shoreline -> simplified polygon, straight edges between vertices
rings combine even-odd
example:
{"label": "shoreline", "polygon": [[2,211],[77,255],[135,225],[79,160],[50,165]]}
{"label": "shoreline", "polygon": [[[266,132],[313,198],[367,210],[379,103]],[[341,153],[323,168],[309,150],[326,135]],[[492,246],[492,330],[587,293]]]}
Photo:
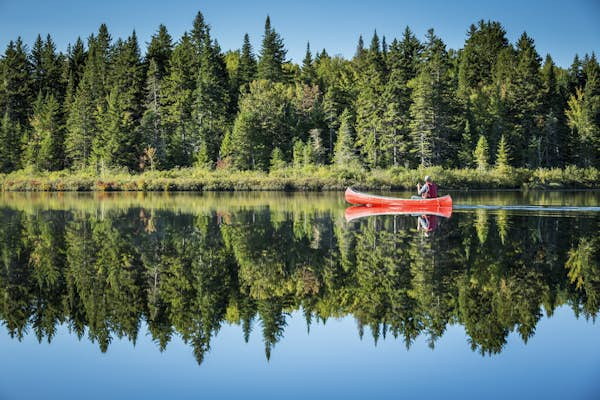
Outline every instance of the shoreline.
{"label": "shoreline", "polygon": [[505,171],[466,169],[445,169],[438,167],[415,169],[394,168],[385,170],[342,170],[329,167],[317,167],[308,169],[284,169],[271,172],[248,171],[209,170],[192,168],[162,171],[151,171],[137,174],[119,170],[97,174],[83,171],[74,173],[70,171],[38,172],[23,170],[0,176],[0,191],[7,192],[102,192],[123,191],[146,192],[271,191],[291,192],[316,191],[339,191],[351,186],[359,190],[397,191],[410,190],[427,175],[432,176],[439,187],[446,191],[461,190],[600,190],[600,170],[593,168],[583,168],[567,167],[563,169],[513,169]]}

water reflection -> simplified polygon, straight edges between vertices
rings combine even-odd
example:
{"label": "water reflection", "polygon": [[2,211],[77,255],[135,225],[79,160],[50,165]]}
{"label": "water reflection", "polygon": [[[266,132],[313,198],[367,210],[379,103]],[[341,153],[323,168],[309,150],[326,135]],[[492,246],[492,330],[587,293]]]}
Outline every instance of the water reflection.
{"label": "water reflection", "polygon": [[107,199],[27,196],[25,202],[10,194],[0,205],[0,319],[12,337],[20,339],[31,330],[39,340],[52,341],[58,325],[67,323],[74,335],[88,338],[106,352],[113,338],[127,338],[135,343],[144,321],[157,345],[163,351],[175,334],[184,338],[200,364],[209,350],[211,341],[224,323],[239,324],[246,342],[252,334],[262,336],[267,359],[284,335],[287,315],[296,310],[303,310],[308,328],[313,323],[351,314],[357,321],[360,336],[367,334],[376,341],[391,334],[409,347],[419,335],[426,335],[432,348],[450,323],[464,325],[472,349],[483,354],[501,353],[510,332],[516,331],[525,342],[532,336],[544,310],[550,316],[560,305],[568,305],[576,315],[594,319],[598,313],[600,297],[600,218],[595,214],[565,218],[559,215],[545,216],[512,214],[508,211],[468,210],[453,214],[451,219],[398,215],[377,215],[346,220],[345,204],[336,196],[310,198],[282,195],[156,197],[118,196]]}

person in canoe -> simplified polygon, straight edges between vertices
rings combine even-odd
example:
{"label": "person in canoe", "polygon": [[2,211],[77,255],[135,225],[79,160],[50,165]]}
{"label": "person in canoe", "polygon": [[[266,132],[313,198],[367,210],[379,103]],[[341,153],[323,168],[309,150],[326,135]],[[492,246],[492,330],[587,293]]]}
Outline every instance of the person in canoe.
{"label": "person in canoe", "polygon": [[425,179],[425,183],[422,187],[419,183],[417,186],[418,196],[412,196],[413,199],[417,199],[422,198],[426,199],[429,198],[438,198],[437,191],[437,186],[432,180],[430,176],[425,176],[424,181]]}

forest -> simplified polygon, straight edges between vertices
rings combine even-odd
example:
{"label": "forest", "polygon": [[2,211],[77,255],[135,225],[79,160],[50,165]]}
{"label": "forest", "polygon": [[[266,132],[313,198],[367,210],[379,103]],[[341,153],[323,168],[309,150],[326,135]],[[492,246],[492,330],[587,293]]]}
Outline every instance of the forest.
{"label": "forest", "polygon": [[500,22],[481,20],[468,28],[463,49],[449,49],[431,28],[422,41],[407,26],[400,38],[386,39],[375,32],[367,45],[360,35],[352,60],[307,47],[301,65],[287,59],[284,41],[267,16],[260,48],[255,52],[246,33],[240,49],[223,52],[200,11],[188,32],[174,39],[161,24],[143,51],[134,30],[126,39],[112,37],[105,23],[85,40],[78,38],[60,53],[50,34],[38,37],[30,49],[19,37],[8,44],[0,60],[0,175],[21,170],[31,174],[46,171],[87,171],[92,175],[115,171],[130,173],[191,168],[214,172],[300,170],[309,166],[325,167],[339,172],[423,168],[496,170],[580,167],[596,172],[600,162],[600,67],[595,54],[575,55],[570,68],[557,67],[549,54],[543,60],[536,50],[533,38],[524,32],[515,43],[510,43]]}
{"label": "forest", "polygon": [[516,214],[504,209],[494,213],[480,208],[474,212],[457,212],[449,219],[439,221],[439,228],[427,238],[416,232],[414,216],[373,217],[348,223],[329,199],[299,196],[251,197],[201,196],[140,198],[138,193],[115,197],[103,193],[102,201],[89,196],[57,197],[3,193],[0,198],[0,252],[0,325],[16,340],[32,333],[40,341],[53,341],[60,326],[67,326],[72,334],[96,343],[103,352],[119,337],[135,343],[146,327],[159,350],[165,350],[176,336],[187,342],[199,364],[210,354],[211,343],[224,324],[239,326],[240,341],[257,334],[263,341],[267,360],[284,335],[291,313],[306,319],[306,327],[347,316],[356,320],[360,337],[376,341],[394,337],[400,346],[410,347],[422,335],[433,349],[451,324],[460,324],[466,330],[466,346],[483,355],[499,354],[511,340],[527,341],[534,336],[539,321],[564,306],[580,318],[595,319],[600,309],[600,237],[586,234],[600,229],[598,218]]}

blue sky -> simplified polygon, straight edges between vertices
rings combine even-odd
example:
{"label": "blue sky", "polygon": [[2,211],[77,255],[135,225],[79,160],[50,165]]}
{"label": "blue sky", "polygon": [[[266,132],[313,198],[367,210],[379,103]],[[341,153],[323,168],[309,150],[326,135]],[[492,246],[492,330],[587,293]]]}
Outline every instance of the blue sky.
{"label": "blue sky", "polygon": [[51,33],[59,49],[63,50],[79,36],[86,37],[105,22],[114,38],[128,36],[134,28],[141,42],[147,42],[162,22],[176,39],[185,31],[191,29],[193,19],[198,9],[203,12],[223,50],[240,48],[244,32],[249,32],[256,52],[259,50],[265,15],[270,14],[274,28],[282,35],[290,58],[298,62],[302,59],[307,40],[313,49],[326,49],[329,53],[352,57],[360,33],[368,43],[375,29],[391,43],[392,37],[400,37],[405,26],[409,25],[419,38],[423,38],[428,28],[433,27],[450,48],[463,47],[469,25],[481,19],[499,20],[504,26],[512,43],[525,30],[535,39],[538,51],[543,57],[549,52],[560,66],[569,66],[575,53],[583,54],[600,51],[600,0],[545,1],[507,0],[499,2],[481,1],[403,1],[371,0],[367,2],[351,2],[343,0],[274,1],[270,0],[242,1],[207,0],[203,1],[165,0],[134,1],[130,0],[106,0],[95,2],[72,0],[37,1],[29,0],[0,0],[0,48],[4,49],[10,40],[20,36],[31,46],[37,34]]}

